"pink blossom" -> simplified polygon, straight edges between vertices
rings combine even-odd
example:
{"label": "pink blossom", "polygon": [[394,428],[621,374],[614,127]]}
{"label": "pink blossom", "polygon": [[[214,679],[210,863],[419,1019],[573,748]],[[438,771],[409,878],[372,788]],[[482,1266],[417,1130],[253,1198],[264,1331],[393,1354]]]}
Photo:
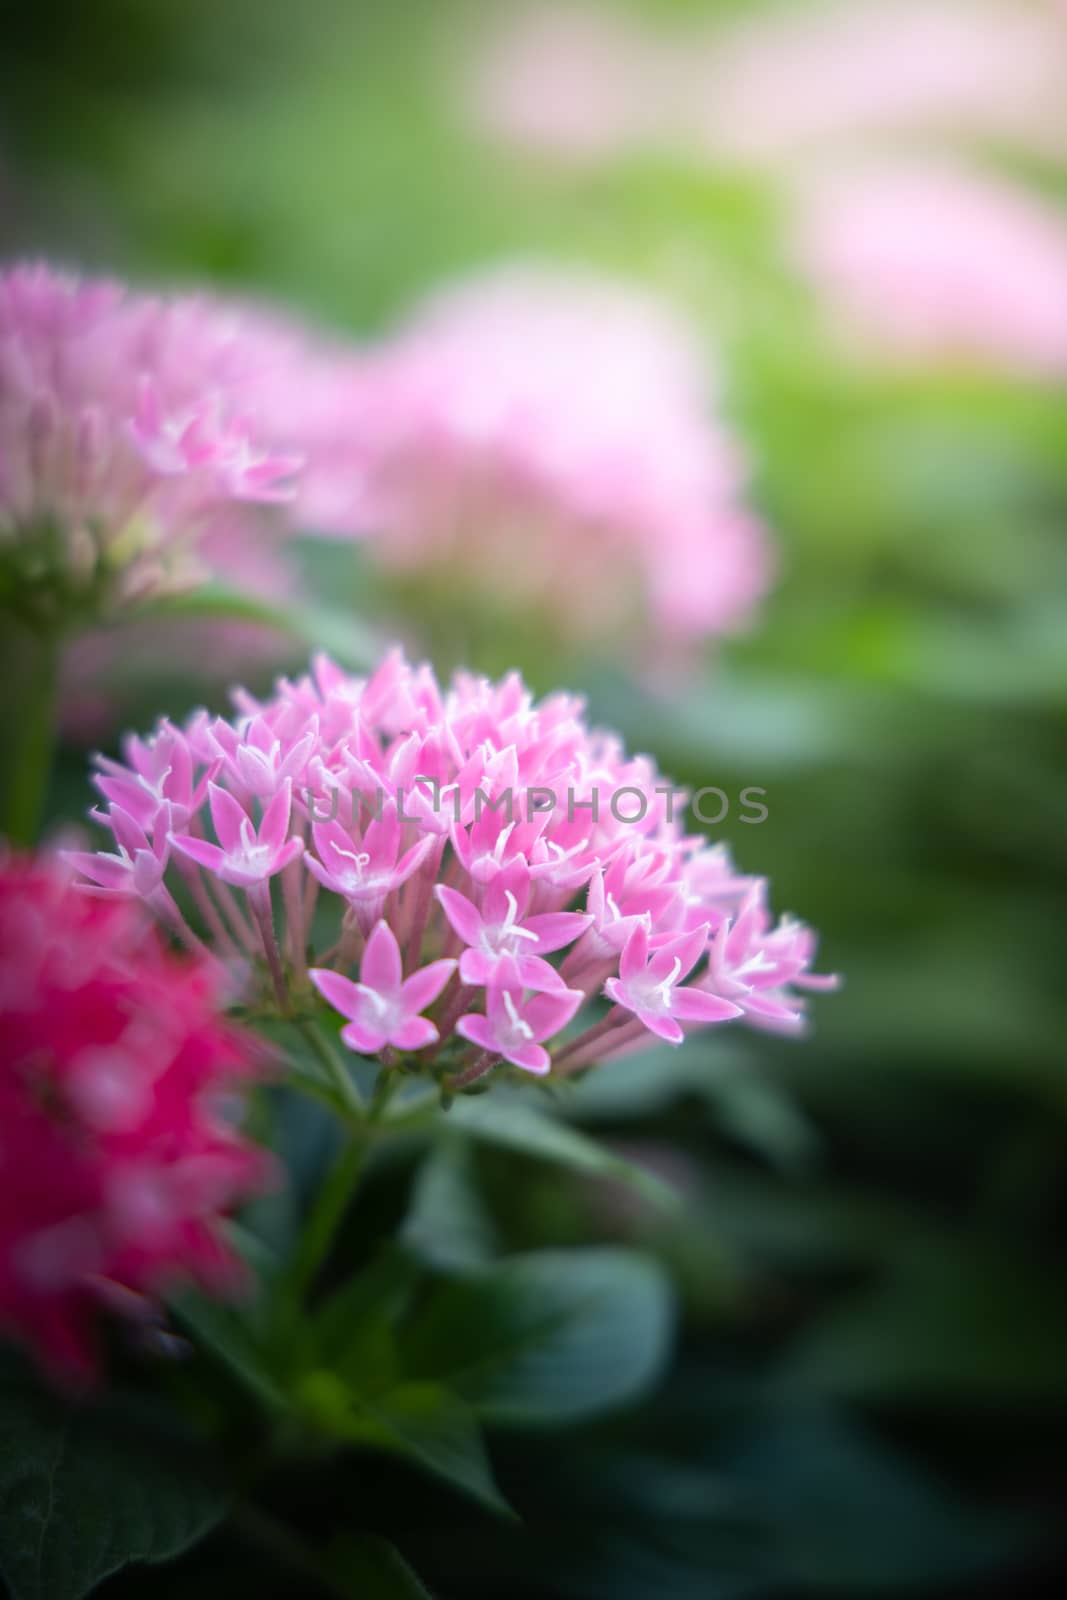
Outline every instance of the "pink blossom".
{"label": "pink blossom", "polygon": [[753,1025],[775,1031],[794,1032],[803,1027],[803,1009],[791,989],[831,991],[841,982],[835,975],[816,976],[811,971],[817,940],[812,929],[786,916],[775,926],[766,904],[766,884],[759,880],[752,884],[736,916],[723,924],[710,942],[706,984],[715,994],[732,998]]}
{"label": "pink blossom", "polygon": [[[497,684],[462,672],[443,690],[430,670],[391,652],[369,678],[351,677],[324,658],[262,701],[238,690],[233,719],[194,715],[180,731],[164,726],[151,741],[125,744],[126,763],[105,764],[107,809],[94,815],[113,832],[118,850],[76,858],[89,883],[141,895],[188,943],[201,939],[245,973],[250,1003],[268,1006],[270,992],[283,1013],[315,1004],[315,990],[347,1018],[346,1043],[370,1053],[410,1053],[405,1065],[464,1084],[502,1065],[565,1075],[657,1038],[677,1038],[743,1015],[764,1026],[770,1006],[799,1013],[815,946],[812,934],[746,911],[758,881],[737,871],[724,847],[687,833],[666,796],[676,794],[648,758],[629,756],[615,736],[587,727],[580,700],[560,694],[537,701],[514,673]],[[583,1027],[563,1044],[552,1041],[580,1009]],[[184,813],[179,829],[170,816],[171,795]],[[141,806],[136,823],[124,808],[132,795]]]}
{"label": "pink blossom", "polygon": [[305,853],[308,868],[323,886],[344,898],[352,908],[365,933],[377,921],[388,897],[414,874],[432,849],[433,839],[423,838],[401,854],[402,829],[395,806],[389,806],[378,819],[373,817],[360,837],[355,837],[338,822],[314,823],[311,831],[317,854]]}
{"label": "pink blossom", "polygon": [[360,979],[357,983],[329,969],[312,969],[310,976],[317,989],[334,1009],[350,1019],[341,1032],[342,1040],[354,1050],[373,1055],[388,1045],[404,1051],[418,1050],[436,1042],[439,1036],[435,1025],[419,1014],[436,999],[457,965],[454,960],[444,959],[429,963],[405,979],[402,975],[401,951],[394,934],[386,922],[379,922],[370,935],[360,965]]}
{"label": "pink blossom", "polygon": [[370,550],[387,569],[446,585],[457,603],[490,603],[527,616],[532,609],[552,630],[580,643],[614,637],[695,640],[744,626],[770,582],[768,542],[745,498],[746,464],[701,359],[698,337],[676,310],[632,286],[542,269],[512,267],[437,295],[364,361],[361,401],[352,403],[350,429],[359,497],[352,521],[371,535]]}
{"label": "pink blossom", "polygon": [[222,1020],[214,967],[172,954],[135,906],[80,895],[56,861],[9,858],[0,863],[0,1156],[0,1329],[22,1342],[45,1368],[65,1381],[84,1382],[96,1375],[96,1324],[110,1307],[144,1323],[159,1318],[159,1299],[189,1280],[213,1294],[229,1294],[242,1283],[242,1268],[220,1228],[226,1211],[264,1185],[271,1172],[269,1160],[222,1115],[220,1093],[250,1074],[261,1052],[256,1042]]}
{"label": "pink blossom", "polygon": [[810,189],[798,222],[798,254],[821,294],[831,323],[866,349],[903,363],[969,360],[1025,376],[1062,379],[1067,373],[1067,222],[1060,212],[1019,188],[947,164],[867,165],[822,180]]}
{"label": "pink blossom", "polygon": [[198,865],[214,872],[222,882],[245,888],[264,883],[301,854],[301,841],[288,835],[292,803],[291,786],[286,779],[264,811],[258,830],[249,813],[228,791],[210,782],[208,792],[212,821],[219,841],[218,845],[185,833],[171,834],[172,842],[180,852]]}
{"label": "pink blossom", "polygon": [[685,1036],[680,1022],[722,1022],[741,1015],[742,1008],[731,1001],[693,987],[682,987],[683,980],[690,974],[707,949],[709,927],[705,924],[693,931],[669,940],[650,954],[648,933],[644,924],[637,924],[630,936],[620,958],[619,977],[606,980],[605,992],[616,1004],[634,1013],[646,1028],[671,1044],[680,1044]]}
{"label": "pink blossom", "polygon": [[117,847],[115,852],[66,851],[64,857],[69,866],[85,875],[95,887],[94,892],[101,896],[139,899],[165,918],[177,916],[177,908],[163,881],[170,855],[172,814],[167,804],[155,805],[141,824],[113,799],[109,812],[109,822]]}
{"label": "pink blossom", "polygon": [[1064,37],[1053,18],[1036,6],[1021,6],[1010,0],[834,0],[828,4],[794,13],[773,9],[742,18],[707,36],[706,48],[691,54],[684,124],[690,141],[717,161],[810,163],[813,153],[874,136],[937,134],[1061,153],[1066,149],[1060,103]]}
{"label": "pink blossom", "polygon": [[451,925],[467,946],[460,960],[459,973],[465,984],[492,985],[505,962],[511,963],[525,987],[535,990],[558,990],[565,987],[557,970],[543,958],[569,944],[592,923],[592,916],[569,912],[528,915],[532,882],[529,869],[521,860],[498,874],[487,884],[481,909],[459,891],[438,884],[435,892]]}
{"label": "pink blossom", "polygon": [[100,771],[93,781],[104,799],[122,809],[143,829],[150,828],[164,805],[169,808],[168,819],[170,827],[183,828],[206,797],[207,785],[217,768],[208,769],[195,786],[192,779],[194,758],[185,735],[164,718],[148,740],[129,735],[123,742],[123,763],[99,756]]}
{"label": "pink blossom", "polygon": [[546,0],[504,11],[504,20],[487,35],[466,88],[472,117],[492,136],[533,153],[583,165],[600,165],[644,148],[717,165],[810,165],[814,155],[862,140],[936,135],[1009,145],[1057,157],[1067,149],[1067,134],[1061,109],[1065,17],[1057,4],[1011,0],[832,0],[801,8],[781,4],[746,8],[733,18],[675,24],[623,14],[578,0]]}
{"label": "pink blossom", "polygon": [[90,620],[120,611],[137,601],[196,581],[200,550],[223,525],[255,526],[263,542],[283,527],[271,503],[291,497],[300,451],[284,448],[276,423],[256,417],[257,398],[294,369],[301,341],[277,323],[202,298],[152,299],[114,284],[62,275],[45,266],[15,266],[0,276],[0,559],[14,589],[53,623],[77,609]]}
{"label": "pink blossom", "polygon": [[533,1074],[544,1075],[550,1071],[551,1057],[541,1042],[557,1034],[570,1022],[585,998],[582,992],[564,988],[535,994],[524,1000],[522,981],[516,972],[509,982],[491,984],[487,992],[486,1014],[472,1013],[460,1017],[456,1025],[457,1032],[489,1053]]}

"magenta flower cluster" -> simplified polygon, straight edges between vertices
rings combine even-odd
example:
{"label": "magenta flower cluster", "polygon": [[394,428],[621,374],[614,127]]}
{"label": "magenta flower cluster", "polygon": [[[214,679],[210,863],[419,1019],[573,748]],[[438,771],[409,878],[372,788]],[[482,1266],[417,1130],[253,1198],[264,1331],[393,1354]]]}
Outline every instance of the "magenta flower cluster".
{"label": "magenta flower cluster", "polygon": [[235,1091],[262,1062],[263,1046],[221,1018],[218,967],[173,953],[137,907],[79,893],[60,863],[43,856],[37,860],[0,859],[0,1303],[0,1329],[23,1342],[57,1377],[78,1383],[96,1375],[99,1316],[111,1310],[145,1332],[156,1326],[160,1296],[185,1282],[217,1295],[230,1294],[243,1282],[243,1268],[221,1228],[225,1214],[271,1179],[271,1158],[243,1136],[227,1111]]}
{"label": "magenta flower cluster", "polygon": [[[137,897],[190,942],[196,920],[217,951],[287,1012],[307,1002],[313,986],[346,1021],[340,1037],[355,1051],[434,1070],[461,1087],[505,1063],[532,1073],[565,1075],[660,1039],[676,1045],[689,1032],[735,1019],[786,1031],[802,1026],[804,991],[834,985],[811,974],[816,936],[799,922],[771,919],[764,882],[737,874],[724,847],[683,833],[666,785],[650,759],[627,756],[616,737],[587,727],[580,701],[561,694],[536,702],[515,674],[498,683],[461,674],[443,691],[428,666],[413,667],[394,651],[368,679],[350,677],[321,657],[307,678],[283,682],[265,703],[238,692],[232,721],[197,713],[183,729],[164,722],[149,739],[128,739],[122,764],[104,760],[96,779],[114,849],[72,859],[100,894]],[[639,821],[628,822],[606,801],[625,787],[646,799]],[[536,789],[536,806],[511,803]]]}

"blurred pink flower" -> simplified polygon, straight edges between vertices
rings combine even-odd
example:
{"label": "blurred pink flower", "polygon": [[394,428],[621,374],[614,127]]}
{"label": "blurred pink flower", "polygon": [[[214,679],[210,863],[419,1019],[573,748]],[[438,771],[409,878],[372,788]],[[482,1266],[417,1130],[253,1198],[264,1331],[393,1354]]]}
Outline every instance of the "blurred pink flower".
{"label": "blurred pink flower", "polygon": [[740,19],[709,38],[705,55],[691,55],[690,138],[716,160],[807,164],[819,149],[874,137],[936,133],[969,140],[999,139],[1060,153],[1067,151],[1067,128],[1062,95],[1065,38],[1050,11],[1013,0],[832,0],[825,4],[788,10],[771,7]]}
{"label": "blurred pink flower", "polygon": [[660,108],[653,87],[657,51],[654,37],[632,18],[602,6],[561,2],[513,9],[503,24],[491,30],[468,79],[467,89],[477,120],[494,135],[516,145],[556,157],[589,162],[613,158],[644,139],[655,141]]}
{"label": "blurred pink flower", "polygon": [[668,305],[616,282],[543,270],[508,268],[434,297],[367,363],[362,414],[353,416],[353,436],[364,452],[367,496],[356,507],[356,518],[374,529],[373,551],[387,568],[437,574],[441,584],[536,616],[579,642],[621,635],[689,642],[744,625],[767,586],[771,562],[763,529],[745,503],[745,463],[711,390],[695,334]]}
{"label": "blurred pink flower", "polygon": [[242,1268],[220,1228],[226,1211],[263,1186],[272,1171],[268,1156],[243,1137],[223,1110],[223,1096],[254,1069],[261,1047],[220,1018],[216,964],[171,953],[134,904],[80,894],[55,860],[5,857],[0,863],[0,1216],[0,1330],[23,1343],[44,1367],[65,1381],[85,1382],[97,1373],[96,1328],[102,1312],[110,1308],[148,1326],[159,1317],[159,1297],[190,1280],[212,1294],[228,1294],[242,1285]]}
{"label": "blurred pink flower", "polygon": [[489,35],[466,89],[474,116],[490,135],[522,148],[580,163],[596,163],[650,146],[718,164],[769,165],[807,161],[822,148],[869,138],[934,133],[975,140],[995,139],[1056,156],[1067,152],[1062,86],[1067,20],[1060,0],[829,0],[800,7],[770,4],[718,23],[664,23],[580,3],[535,5],[511,11]]}
{"label": "blurred pink flower", "polygon": [[114,614],[141,599],[188,585],[200,577],[199,548],[215,531],[240,521],[268,530],[272,503],[290,497],[302,457],[256,422],[257,395],[284,370],[291,373],[300,341],[268,320],[206,299],[146,297],[105,281],[70,277],[43,266],[17,266],[0,275],[0,568],[15,605],[49,621]]}
{"label": "blurred pink flower", "polygon": [[963,359],[1027,376],[1062,378],[1067,374],[1067,214],[1006,182],[942,164],[863,166],[825,178],[809,188],[798,219],[798,255],[822,296],[827,317],[840,329],[878,353],[908,363]]}

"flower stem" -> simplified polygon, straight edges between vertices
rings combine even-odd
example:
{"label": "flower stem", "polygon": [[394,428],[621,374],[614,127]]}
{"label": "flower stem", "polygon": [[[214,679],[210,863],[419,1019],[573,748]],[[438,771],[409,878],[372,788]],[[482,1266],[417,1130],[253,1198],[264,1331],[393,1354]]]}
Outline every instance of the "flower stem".
{"label": "flower stem", "polygon": [[38,835],[50,777],[55,737],[55,716],[60,650],[58,636],[53,632],[33,632],[9,620],[3,625],[9,632],[2,665],[3,681],[0,685],[7,717],[3,736],[4,772],[2,787],[3,803],[0,832],[17,845],[31,845]]}
{"label": "flower stem", "polygon": [[319,1270],[327,1258],[337,1230],[350,1204],[361,1175],[369,1146],[369,1142],[365,1135],[352,1137],[341,1152],[318,1193],[302,1233],[290,1274],[290,1287],[293,1300],[298,1302],[312,1285]]}
{"label": "flower stem", "polygon": [[303,1037],[311,1047],[326,1071],[348,1117],[358,1123],[365,1119],[366,1111],[362,1098],[344,1063],[331,1045],[323,1036],[314,1022],[302,1021],[297,1024]]}
{"label": "flower stem", "polygon": [[445,1087],[449,1093],[458,1092],[486,1076],[502,1059],[500,1055],[484,1050],[472,1064],[445,1080]]}
{"label": "flower stem", "polygon": [[552,1070],[566,1075],[578,1069],[578,1057],[583,1055],[590,1046],[601,1043],[606,1035],[634,1020],[629,1013],[616,1006],[603,1017],[560,1049],[553,1059]]}
{"label": "flower stem", "polygon": [[268,881],[255,885],[248,890],[248,901],[261,935],[265,955],[279,1009],[284,1017],[289,1009],[289,999],[283,966],[274,927],[270,885]]}

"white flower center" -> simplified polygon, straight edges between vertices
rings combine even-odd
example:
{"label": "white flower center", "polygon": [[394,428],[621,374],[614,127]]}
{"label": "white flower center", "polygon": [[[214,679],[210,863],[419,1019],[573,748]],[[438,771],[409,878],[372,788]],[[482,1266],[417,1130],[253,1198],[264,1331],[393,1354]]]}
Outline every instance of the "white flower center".
{"label": "white flower center", "polygon": [[646,1009],[661,1012],[668,1012],[671,1004],[671,996],[681,970],[681,960],[676,957],[673,962],[671,970],[667,977],[656,983],[640,979],[633,987]]}
{"label": "white flower center", "polygon": [[513,953],[519,940],[531,941],[536,945],[538,937],[534,931],[516,925],[518,906],[515,895],[510,891],[505,891],[507,910],[504,920],[499,924],[487,926],[483,925],[481,936],[482,949],[487,953],[495,955]]}
{"label": "white flower center", "polygon": [[509,1021],[508,1038],[508,1043],[512,1045],[529,1042],[533,1039],[533,1028],[520,1016],[510,993],[506,989],[503,993],[503,998]]}
{"label": "white flower center", "polygon": [[246,817],[240,825],[240,847],[233,855],[235,863],[250,871],[257,871],[268,864],[272,855],[271,845],[258,842],[255,830],[250,819]]}

